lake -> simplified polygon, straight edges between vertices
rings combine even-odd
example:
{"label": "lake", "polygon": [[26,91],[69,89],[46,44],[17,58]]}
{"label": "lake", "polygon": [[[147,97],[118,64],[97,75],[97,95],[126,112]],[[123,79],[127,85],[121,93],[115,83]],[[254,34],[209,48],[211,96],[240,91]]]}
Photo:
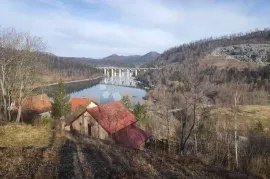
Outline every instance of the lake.
{"label": "lake", "polygon": [[[113,101],[117,101],[121,100],[122,97],[127,95],[131,97],[131,102],[134,104],[140,103],[144,103],[144,99],[142,98],[146,96],[146,91],[143,89],[139,87],[139,83],[132,77],[128,77],[125,73],[123,76],[108,76],[102,79],[100,79],[89,81],[85,81],[67,84],[66,83],[67,91],[70,95],[71,98],[76,97],[89,97],[89,98],[97,101],[101,104],[107,103]],[[51,98],[56,86],[52,86],[46,89],[43,89],[43,92],[47,93]]]}

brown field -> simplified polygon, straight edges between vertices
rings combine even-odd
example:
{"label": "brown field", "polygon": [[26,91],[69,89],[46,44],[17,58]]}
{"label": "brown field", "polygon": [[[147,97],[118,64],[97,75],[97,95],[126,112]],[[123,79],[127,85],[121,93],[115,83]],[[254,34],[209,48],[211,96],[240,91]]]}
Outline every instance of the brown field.
{"label": "brown field", "polygon": [[[270,126],[270,105],[245,105],[243,106],[239,106],[239,109],[237,113],[237,121],[239,125],[239,129],[246,130],[254,129],[260,122],[265,132],[269,132]],[[214,119],[218,120],[220,122],[224,121],[224,119],[227,121],[232,121],[232,117],[233,111],[231,108],[217,108],[219,109],[215,109],[211,112],[212,114]]]}
{"label": "brown field", "polygon": [[204,67],[214,66],[221,70],[221,69],[232,68],[237,68],[238,70],[242,70],[245,68],[254,69],[254,70],[261,66],[257,63],[253,62],[247,62],[241,61],[234,59],[224,58],[226,57],[214,56],[209,55],[201,59],[200,60],[201,65]]}
{"label": "brown field", "polygon": [[0,147],[16,148],[29,147],[44,147],[49,145],[51,137],[51,130],[49,127],[41,126],[22,125],[20,124],[10,124],[6,125],[0,126]]}

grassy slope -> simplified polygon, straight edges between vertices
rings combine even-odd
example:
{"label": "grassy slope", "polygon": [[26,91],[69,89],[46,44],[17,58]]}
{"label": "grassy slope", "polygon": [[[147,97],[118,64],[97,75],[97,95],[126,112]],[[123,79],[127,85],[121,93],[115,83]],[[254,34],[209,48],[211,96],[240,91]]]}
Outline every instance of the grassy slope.
{"label": "grassy slope", "polygon": [[[246,105],[244,106],[239,106],[238,117],[237,121],[238,121],[240,128],[244,130],[249,129],[256,127],[256,124],[261,123],[265,131],[269,131],[270,127],[270,105]],[[232,118],[232,109],[230,108],[219,108],[212,111],[213,117],[219,121],[221,121],[225,119],[227,120],[231,120]]]}
{"label": "grassy slope", "polygon": [[250,62],[240,61],[235,59],[231,59],[224,57],[207,55],[199,60],[200,63],[203,68],[212,67],[218,67],[216,68],[220,70],[224,69],[237,68],[238,70],[242,70],[246,68],[251,69],[249,70],[254,70],[259,69],[257,68],[263,65],[254,62]]}
{"label": "grassy slope", "polygon": [[161,152],[156,153],[151,151],[142,151],[124,148],[109,141],[104,141],[95,139],[69,135],[69,136],[60,150],[60,160],[59,177],[62,178],[125,178],[199,178],[236,178],[243,177],[243,175],[236,173],[232,173],[212,167],[207,166],[197,159],[188,157],[183,157],[173,154],[159,153]]}
{"label": "grassy slope", "polygon": [[49,126],[37,126],[14,124],[8,124],[6,125],[0,126],[0,178],[51,178],[55,178],[55,170],[57,166],[57,149],[48,147],[53,143],[52,136],[53,132]]}
{"label": "grassy slope", "polygon": [[[247,177],[238,173],[234,173],[207,166],[197,159],[188,157],[183,157],[174,154],[158,153],[150,151],[142,151],[124,148],[109,141],[105,141],[77,136],[72,135],[68,133],[63,137],[58,131],[54,140],[52,148],[44,149],[29,149],[25,150],[12,148],[0,150],[0,178],[62,178],[66,179],[71,178],[155,178],[214,178],[236,178]],[[16,126],[16,130],[8,130],[17,132],[19,127],[25,132],[38,135],[42,139],[41,135],[45,134],[40,128],[29,126]],[[26,134],[22,135],[22,132],[18,132],[20,137],[27,137],[28,145],[42,146],[48,144],[45,137],[43,143],[36,143],[38,138],[33,136],[31,143]],[[14,142],[20,147],[22,143],[15,140]],[[6,145],[12,145],[6,142]]]}
{"label": "grassy slope", "polygon": [[14,124],[10,124],[8,125],[0,126],[0,147],[9,147],[16,148],[33,146],[34,147],[41,147],[48,146],[50,142],[51,136],[51,129],[48,127],[39,126],[23,125]]}

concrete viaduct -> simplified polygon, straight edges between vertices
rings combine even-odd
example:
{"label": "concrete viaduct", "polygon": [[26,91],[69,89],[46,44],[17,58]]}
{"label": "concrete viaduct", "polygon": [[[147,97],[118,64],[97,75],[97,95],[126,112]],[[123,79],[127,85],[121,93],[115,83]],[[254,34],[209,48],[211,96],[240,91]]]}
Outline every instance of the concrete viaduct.
{"label": "concrete viaduct", "polygon": [[126,72],[127,74],[127,76],[132,76],[133,73],[135,77],[136,76],[137,76],[140,71],[146,72],[148,70],[159,70],[162,68],[135,68],[119,67],[96,67],[99,69],[103,69],[104,71],[104,75],[107,76],[111,75],[112,76],[117,76],[115,75],[119,74],[119,76],[123,76],[123,73]]}

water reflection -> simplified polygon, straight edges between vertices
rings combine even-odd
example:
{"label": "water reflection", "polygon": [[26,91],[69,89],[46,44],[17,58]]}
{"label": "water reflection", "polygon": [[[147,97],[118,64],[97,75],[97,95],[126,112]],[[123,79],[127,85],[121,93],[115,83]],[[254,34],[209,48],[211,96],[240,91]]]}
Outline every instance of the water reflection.
{"label": "water reflection", "polygon": [[[126,75],[120,75],[122,76],[117,75],[119,76],[112,76],[110,77],[108,76],[103,79],[96,80],[90,81],[86,81],[74,83],[71,83],[66,85],[67,89],[67,92],[70,94],[71,98],[76,97],[88,97],[91,99],[95,100],[101,104],[107,103],[113,101],[120,101],[123,96],[127,95],[131,98],[131,102],[134,104],[139,103],[144,103],[144,101],[143,97],[145,97],[146,93],[146,91],[142,89],[138,88],[139,83],[134,80],[134,78]],[[41,92],[41,90],[46,93],[51,97],[52,97],[54,90],[55,92],[56,85],[45,88],[41,88],[40,87],[39,92]]]}
{"label": "water reflection", "polygon": [[[101,78],[99,79],[97,79],[89,81],[82,81],[80,82],[64,84],[66,85],[66,90],[68,94],[70,94],[82,91],[83,90],[99,84],[102,80]],[[57,85],[50,85],[52,86],[41,87],[35,90],[34,92],[38,94],[43,93],[49,94],[47,95],[50,97],[52,97]]]}
{"label": "water reflection", "polygon": [[138,87],[138,82],[135,81],[134,77],[132,77],[125,75],[121,76],[123,75],[118,75],[116,76],[107,76],[107,77],[103,79],[101,83],[105,84],[109,84],[123,86],[134,87]]}

